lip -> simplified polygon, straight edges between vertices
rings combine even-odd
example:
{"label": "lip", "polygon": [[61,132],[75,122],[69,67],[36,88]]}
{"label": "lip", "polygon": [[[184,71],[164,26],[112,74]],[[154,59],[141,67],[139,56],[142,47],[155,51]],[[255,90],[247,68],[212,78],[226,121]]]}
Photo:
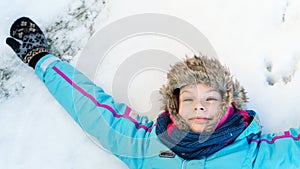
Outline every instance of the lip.
{"label": "lip", "polygon": [[201,123],[206,123],[211,120],[213,120],[211,118],[201,117],[192,117],[194,118],[190,118],[189,120],[194,122]]}

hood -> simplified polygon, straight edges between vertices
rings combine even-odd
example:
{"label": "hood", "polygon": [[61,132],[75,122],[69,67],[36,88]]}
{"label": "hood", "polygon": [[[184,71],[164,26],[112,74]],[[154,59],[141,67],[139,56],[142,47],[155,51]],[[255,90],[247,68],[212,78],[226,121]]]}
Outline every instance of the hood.
{"label": "hood", "polygon": [[[167,74],[167,83],[160,88],[160,93],[162,96],[162,109],[170,113],[172,120],[173,118],[174,123],[179,129],[188,130],[191,128],[187,125],[178,113],[179,99],[179,92],[182,87],[189,85],[195,85],[199,83],[207,85],[220,92],[223,100],[223,105],[219,113],[215,124],[221,119],[231,104],[236,110],[241,110],[244,106],[247,101],[246,93],[244,89],[237,80],[233,78],[228,68],[222,65],[218,59],[200,55],[189,58],[187,56],[183,61],[173,64],[171,68]],[[208,126],[207,130],[211,130],[215,127],[213,125],[209,127]]]}

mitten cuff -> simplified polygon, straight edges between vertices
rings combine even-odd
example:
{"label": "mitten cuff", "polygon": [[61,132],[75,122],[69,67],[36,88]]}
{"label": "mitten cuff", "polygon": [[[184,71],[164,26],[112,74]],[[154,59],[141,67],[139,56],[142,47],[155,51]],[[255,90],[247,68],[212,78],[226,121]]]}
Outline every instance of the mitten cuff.
{"label": "mitten cuff", "polygon": [[39,53],[31,57],[31,59],[29,61],[28,65],[33,68],[35,68],[35,66],[40,59],[44,56],[50,53],[46,52],[42,52],[40,53]]}
{"label": "mitten cuff", "polygon": [[49,53],[48,49],[42,47],[40,48],[35,48],[31,50],[24,56],[23,61],[23,62],[28,63],[30,63],[31,59],[40,53]]}

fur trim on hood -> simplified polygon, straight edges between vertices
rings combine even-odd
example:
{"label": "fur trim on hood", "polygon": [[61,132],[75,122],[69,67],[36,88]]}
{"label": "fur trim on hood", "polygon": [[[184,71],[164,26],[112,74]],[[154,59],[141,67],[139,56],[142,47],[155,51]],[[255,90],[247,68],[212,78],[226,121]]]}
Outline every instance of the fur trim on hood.
{"label": "fur trim on hood", "polygon": [[228,68],[222,65],[217,59],[213,58],[209,58],[206,56],[195,56],[191,58],[187,58],[183,61],[171,66],[171,68],[167,75],[167,84],[163,86],[160,90],[162,97],[162,109],[169,112],[173,120],[175,125],[180,129],[189,130],[190,128],[181,117],[178,113],[179,99],[179,92],[182,87],[189,85],[195,85],[199,83],[204,84],[211,87],[220,92],[223,99],[223,105],[221,109],[217,120],[214,124],[214,126],[209,126],[206,131],[212,131],[216,123],[220,120],[227,110],[231,104],[236,110],[241,110],[247,101],[246,94],[243,88],[237,80],[233,79]]}

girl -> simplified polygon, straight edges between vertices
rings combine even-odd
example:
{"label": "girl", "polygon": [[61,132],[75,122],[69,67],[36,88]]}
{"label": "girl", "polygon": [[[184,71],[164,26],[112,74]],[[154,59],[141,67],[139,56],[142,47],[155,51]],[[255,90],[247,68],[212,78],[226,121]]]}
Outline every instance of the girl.
{"label": "girl", "polygon": [[232,78],[228,69],[215,59],[211,59],[205,56],[195,56],[173,65],[167,75],[168,80],[166,85],[161,88],[163,113],[154,121],[150,121],[145,117],[137,116],[126,104],[115,103],[112,97],[107,94],[84,75],[68,64],[49,54],[49,48],[43,33],[33,21],[26,17],[22,17],[15,21],[11,27],[10,33],[11,37],[6,38],[6,43],[14,50],[18,57],[34,69],[36,74],[45,84],[49,91],[81,127],[90,135],[98,140],[101,145],[122,160],[130,168],[134,169],[173,168],[205,168],[209,169],[222,168],[241,168],[250,169],[255,168],[259,169],[264,168],[300,168],[300,129],[291,129],[280,134],[262,134],[258,118],[255,112],[250,110],[243,110],[243,106],[247,102],[245,91],[238,82]]}

